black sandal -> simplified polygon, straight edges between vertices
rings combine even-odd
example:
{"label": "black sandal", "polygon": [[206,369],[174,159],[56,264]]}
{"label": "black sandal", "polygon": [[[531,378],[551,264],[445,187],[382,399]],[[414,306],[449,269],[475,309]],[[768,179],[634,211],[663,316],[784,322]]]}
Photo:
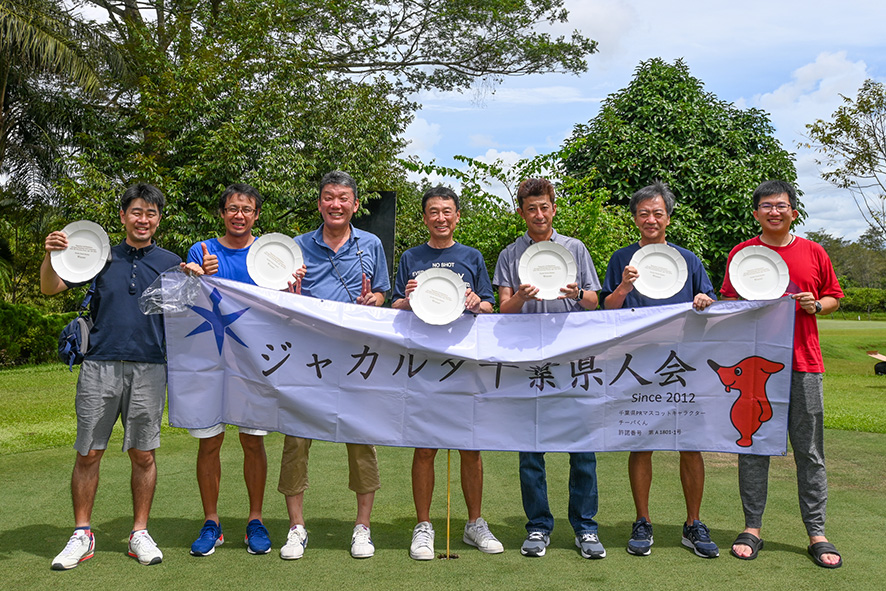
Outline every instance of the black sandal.
{"label": "black sandal", "polygon": [[[757,558],[759,550],[763,548],[764,544],[763,540],[753,534],[746,532],[741,532],[736,538],[732,545],[730,552],[733,556],[742,560],[753,560]],[[741,556],[734,551],[734,545],[745,545],[751,548],[752,552],[749,556]]]}

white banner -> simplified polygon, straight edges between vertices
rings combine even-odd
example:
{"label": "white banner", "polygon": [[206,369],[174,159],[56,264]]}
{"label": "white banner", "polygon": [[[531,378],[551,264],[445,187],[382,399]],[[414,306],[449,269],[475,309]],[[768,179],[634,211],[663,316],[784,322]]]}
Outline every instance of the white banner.
{"label": "white banner", "polygon": [[169,367],[169,418],[173,426],[199,428],[224,423],[331,441],[397,446],[487,450],[544,451],[690,450],[785,455],[795,302],[787,298],[765,302],[717,302],[702,313],[685,304],[637,309],[562,314],[465,315],[448,326],[429,326],[408,312],[314,299],[215,278],[203,278],[200,294],[189,311],[165,314]]}

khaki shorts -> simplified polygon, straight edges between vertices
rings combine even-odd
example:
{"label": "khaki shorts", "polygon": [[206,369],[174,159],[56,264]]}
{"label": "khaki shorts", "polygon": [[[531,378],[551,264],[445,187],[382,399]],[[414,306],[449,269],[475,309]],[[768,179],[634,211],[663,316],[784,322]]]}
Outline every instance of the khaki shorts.
{"label": "khaki shorts", "polygon": [[[291,436],[285,436],[278,490],[286,496],[291,496],[303,493],[308,487],[307,463],[312,440]],[[374,446],[362,444],[353,444],[347,443],[349,470],[349,489],[359,494],[374,492],[380,488],[380,483],[376,451]]]}
{"label": "khaki shorts", "polygon": [[80,455],[87,455],[90,450],[105,450],[118,417],[124,428],[123,451],[133,448],[145,451],[156,449],[160,443],[160,428],[166,395],[166,364],[116,361],[98,361],[84,360],[79,374],[75,404],[77,419],[77,435],[74,447]]}

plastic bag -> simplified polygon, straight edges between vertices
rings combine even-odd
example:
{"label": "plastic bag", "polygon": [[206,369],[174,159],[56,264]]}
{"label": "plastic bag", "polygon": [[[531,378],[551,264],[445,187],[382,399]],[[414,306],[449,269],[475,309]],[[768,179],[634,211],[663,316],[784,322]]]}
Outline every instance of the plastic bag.
{"label": "plastic bag", "polygon": [[160,314],[168,312],[181,312],[187,310],[193,303],[201,290],[200,277],[189,275],[182,271],[180,267],[174,267],[162,273],[155,280],[142,294],[139,298],[139,307],[143,314]]}

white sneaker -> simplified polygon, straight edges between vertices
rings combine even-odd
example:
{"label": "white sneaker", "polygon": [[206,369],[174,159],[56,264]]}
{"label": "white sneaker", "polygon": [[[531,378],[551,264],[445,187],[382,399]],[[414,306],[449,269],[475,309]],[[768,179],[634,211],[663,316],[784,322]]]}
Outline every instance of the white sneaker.
{"label": "white sneaker", "polygon": [[482,518],[478,518],[474,524],[466,523],[463,539],[464,543],[476,547],[482,552],[490,554],[502,553],[504,549],[502,543],[492,534],[486,521]]}
{"label": "white sneaker", "polygon": [[425,521],[419,523],[414,527],[410,551],[410,558],[417,560],[430,560],[434,558],[434,542],[435,534],[432,523]]}
{"label": "white sneaker", "polygon": [[93,534],[91,530],[77,529],[69,539],[64,549],[52,560],[51,567],[54,570],[68,570],[76,567],[81,562],[93,557],[95,544]]}
{"label": "white sneaker", "polygon": [[367,558],[374,556],[374,545],[371,539],[369,528],[362,524],[357,524],[353,530],[350,553],[353,558]]}
{"label": "white sneaker", "polygon": [[294,560],[302,557],[308,542],[308,534],[304,526],[299,524],[289,529],[286,544],[280,549],[280,558],[287,560]]}
{"label": "white sneaker", "polygon": [[136,559],[143,565],[151,565],[158,564],[162,562],[163,555],[155,542],[146,530],[140,530],[130,534],[128,555]]}

